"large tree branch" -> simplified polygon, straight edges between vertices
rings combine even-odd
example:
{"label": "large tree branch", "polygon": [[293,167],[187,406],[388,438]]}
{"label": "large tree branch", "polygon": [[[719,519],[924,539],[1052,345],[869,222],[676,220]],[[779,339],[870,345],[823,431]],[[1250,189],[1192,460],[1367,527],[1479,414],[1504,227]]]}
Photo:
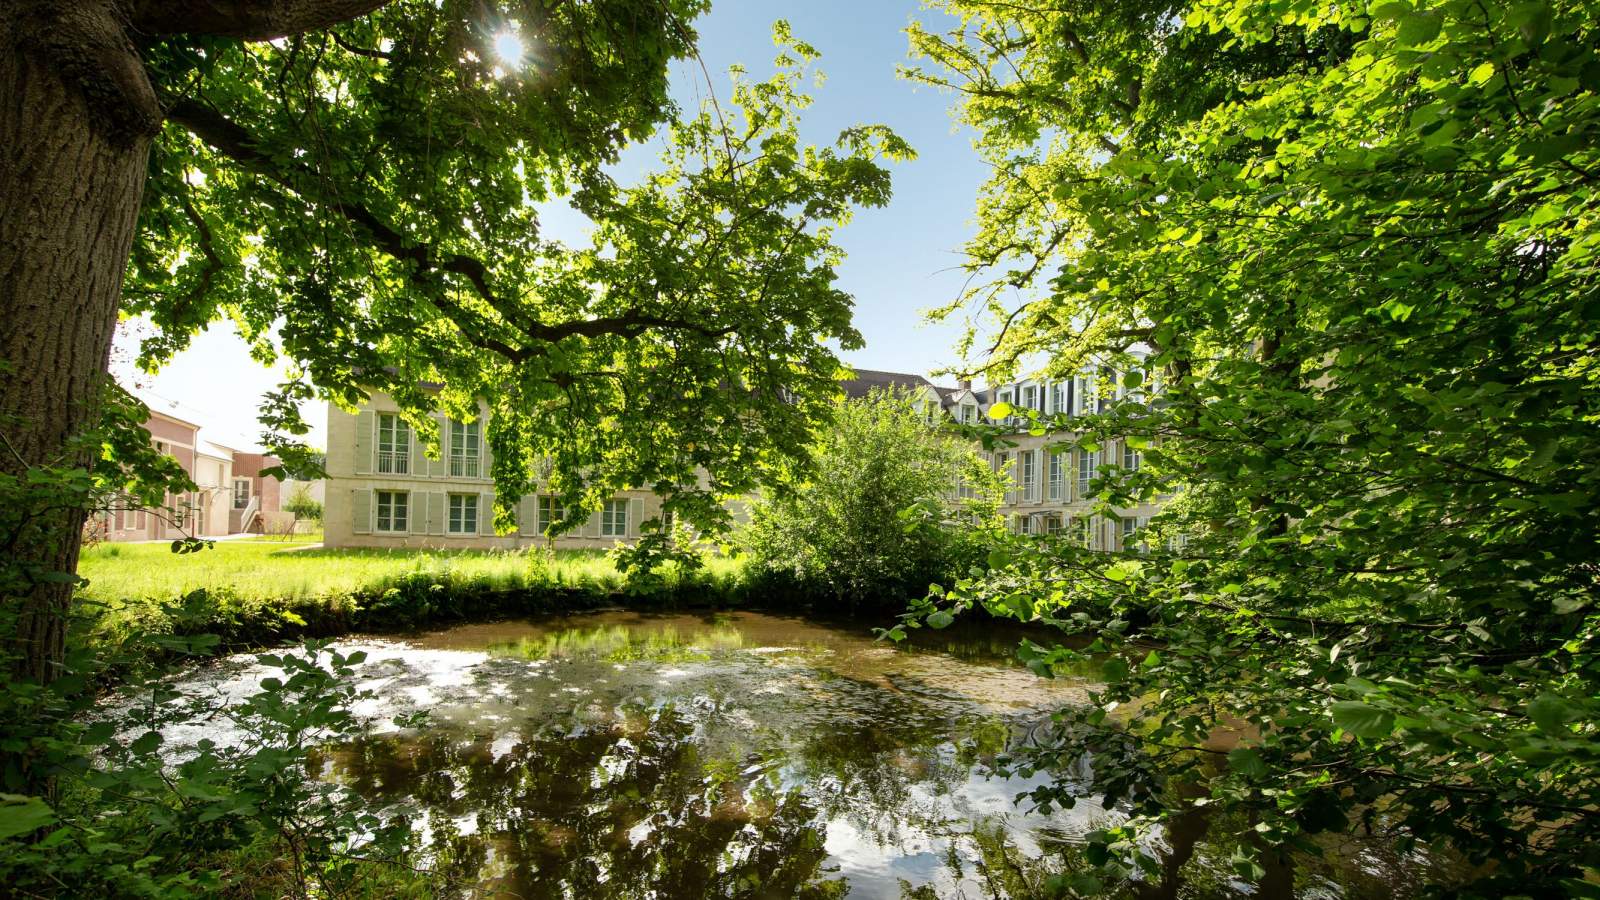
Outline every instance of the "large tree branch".
{"label": "large tree branch", "polygon": [[129,19],[134,29],[149,34],[215,35],[250,40],[268,40],[322,29],[363,16],[387,4],[392,0],[133,0],[129,4]]}
{"label": "large tree branch", "polygon": [[[209,146],[247,170],[267,178],[299,196],[345,218],[368,234],[376,248],[393,258],[414,264],[409,276],[435,306],[451,318],[478,345],[518,362],[544,354],[542,345],[571,337],[636,336],[651,328],[683,330],[716,339],[734,331],[731,327],[713,328],[704,323],[681,319],[635,308],[611,315],[553,323],[541,322],[493,289],[489,269],[479,258],[436,250],[433,246],[404,235],[363,204],[340,195],[312,170],[301,163],[280,164],[261,151],[249,130],[196,99],[181,99],[168,112],[169,120],[184,127]],[[446,297],[435,276],[442,273],[457,275],[531,345],[518,347],[488,334],[496,325]]]}

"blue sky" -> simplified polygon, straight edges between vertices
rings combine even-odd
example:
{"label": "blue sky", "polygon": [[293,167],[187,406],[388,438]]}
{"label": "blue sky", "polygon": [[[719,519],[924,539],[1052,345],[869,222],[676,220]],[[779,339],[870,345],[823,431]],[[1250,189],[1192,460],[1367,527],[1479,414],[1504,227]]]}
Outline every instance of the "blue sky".
{"label": "blue sky", "polygon": [[[837,237],[848,256],[838,271],[841,286],[856,297],[856,322],[867,347],[844,355],[850,365],[925,374],[958,361],[954,349],[962,324],[925,325],[923,311],[956,297],[964,281],[960,251],[971,230],[974,200],[986,173],[968,134],[953,128],[950,110],[954,97],[898,78],[895,67],[907,59],[906,25],[914,15],[934,23],[941,14],[922,10],[915,0],[721,0],[698,23],[701,57],[715,82],[716,95],[726,103],[729,91],[726,69],[741,62],[755,79],[771,72],[773,20],[788,19],[796,36],[818,48],[826,83],[810,90],[816,102],[802,117],[803,137],[813,143],[830,143],[842,128],[861,123],[888,124],[918,152],[917,160],[893,165],[894,199],[886,209],[862,210]],[[215,326],[157,376],[133,376],[125,365],[116,368],[125,381],[134,380],[152,405],[208,425],[207,437],[224,443],[252,445],[259,429],[254,420],[257,402],[279,375],[251,361],[230,325]],[[674,68],[674,90],[686,107],[706,92],[705,79],[697,63]],[[548,215],[542,225],[549,236],[581,241],[581,225],[575,216]],[[648,145],[626,156],[616,172],[623,180],[654,160]],[[320,445],[325,409],[319,405],[306,411],[317,427],[311,439]]]}

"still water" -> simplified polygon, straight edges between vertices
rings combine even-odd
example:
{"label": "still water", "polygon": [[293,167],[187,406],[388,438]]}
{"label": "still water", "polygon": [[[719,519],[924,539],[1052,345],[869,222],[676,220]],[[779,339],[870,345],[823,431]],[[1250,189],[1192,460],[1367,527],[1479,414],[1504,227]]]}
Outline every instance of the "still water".
{"label": "still water", "polygon": [[[376,694],[359,711],[374,724],[366,738],[319,751],[319,773],[388,809],[402,810],[426,833],[437,857],[482,896],[608,898],[984,898],[1045,896],[1048,877],[1081,869],[1082,836],[1120,818],[1090,801],[1045,815],[1015,801],[1046,778],[998,777],[988,769],[995,755],[1043,725],[1052,709],[1085,702],[1095,673],[1043,681],[1013,661],[1019,634],[993,626],[918,633],[903,647],[873,640],[869,628],[747,612],[667,615],[604,613],[465,626],[401,638],[348,640],[338,648],[366,650],[361,685]],[[1177,825],[1150,848],[1169,865],[1162,878],[1126,888],[1131,897],[1231,896],[1386,897],[1407,894],[1427,860],[1394,857],[1377,841],[1349,838],[1256,889],[1234,881],[1227,826],[1195,821]],[[206,677],[247,690],[264,673],[246,657]],[[424,727],[398,729],[392,718],[421,710],[430,714]]]}

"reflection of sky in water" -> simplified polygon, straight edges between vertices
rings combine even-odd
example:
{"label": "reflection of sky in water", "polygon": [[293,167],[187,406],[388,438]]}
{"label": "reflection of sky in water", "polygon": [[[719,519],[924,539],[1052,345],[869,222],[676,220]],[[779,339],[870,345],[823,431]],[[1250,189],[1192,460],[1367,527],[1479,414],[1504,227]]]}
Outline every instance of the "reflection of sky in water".
{"label": "reflection of sky in water", "polygon": [[[976,638],[947,632],[918,635],[930,645],[908,651],[873,641],[861,628],[832,628],[791,618],[745,613],[711,616],[604,613],[538,621],[466,626],[403,640],[352,640],[337,649],[367,651],[360,685],[373,693],[355,711],[373,724],[369,738],[322,754],[317,771],[384,806],[403,810],[429,834],[456,872],[491,895],[539,897],[788,897],[1023,896],[1032,882],[1006,882],[985,869],[999,857],[1026,864],[1066,852],[1085,832],[1114,818],[1090,801],[1049,815],[1028,812],[1013,799],[1050,778],[988,778],[982,761],[1051,708],[1084,702],[1086,679],[1041,680],[1006,659],[1017,635],[991,630]],[[272,670],[246,656],[192,672],[188,683],[225,701],[246,698]],[[170,730],[169,745],[230,739],[214,722]],[[431,714],[428,726],[397,731],[393,718],[420,711]],[[1342,896],[1337,883],[1306,883],[1318,896]]]}

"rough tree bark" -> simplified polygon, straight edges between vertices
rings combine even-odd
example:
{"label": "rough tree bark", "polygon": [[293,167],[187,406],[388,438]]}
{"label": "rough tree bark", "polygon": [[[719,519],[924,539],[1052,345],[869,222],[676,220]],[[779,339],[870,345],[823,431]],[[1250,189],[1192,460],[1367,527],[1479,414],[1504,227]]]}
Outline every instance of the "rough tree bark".
{"label": "rough tree bark", "polygon": [[[120,288],[133,241],[151,144],[164,114],[133,39],[181,33],[265,39],[319,29],[364,15],[390,0],[3,0],[0,4],[0,358],[12,368],[0,381],[0,432],[10,447],[0,446],[0,472],[17,473],[36,466],[86,467],[93,459],[72,453],[72,439],[96,421],[120,299]],[[44,683],[59,675],[71,587],[59,581],[39,581],[3,600],[17,617],[8,649],[20,660],[15,675]],[[45,523],[48,538],[19,548],[24,570],[69,573],[76,571],[84,509],[53,512]]]}
{"label": "rough tree bark", "polygon": [[[109,3],[43,4],[14,4],[0,15],[0,227],[0,357],[12,367],[0,388],[0,431],[8,441],[0,467],[10,473],[41,465],[87,466],[92,460],[68,453],[69,440],[95,420],[120,298],[120,286],[133,238],[151,139],[160,121],[158,108],[137,56]],[[6,598],[17,617],[12,639],[21,676],[41,683],[55,678],[62,655],[70,583],[38,580],[19,597]],[[76,568],[84,510],[50,511],[45,531],[52,539],[17,548],[26,570],[72,573]]]}

